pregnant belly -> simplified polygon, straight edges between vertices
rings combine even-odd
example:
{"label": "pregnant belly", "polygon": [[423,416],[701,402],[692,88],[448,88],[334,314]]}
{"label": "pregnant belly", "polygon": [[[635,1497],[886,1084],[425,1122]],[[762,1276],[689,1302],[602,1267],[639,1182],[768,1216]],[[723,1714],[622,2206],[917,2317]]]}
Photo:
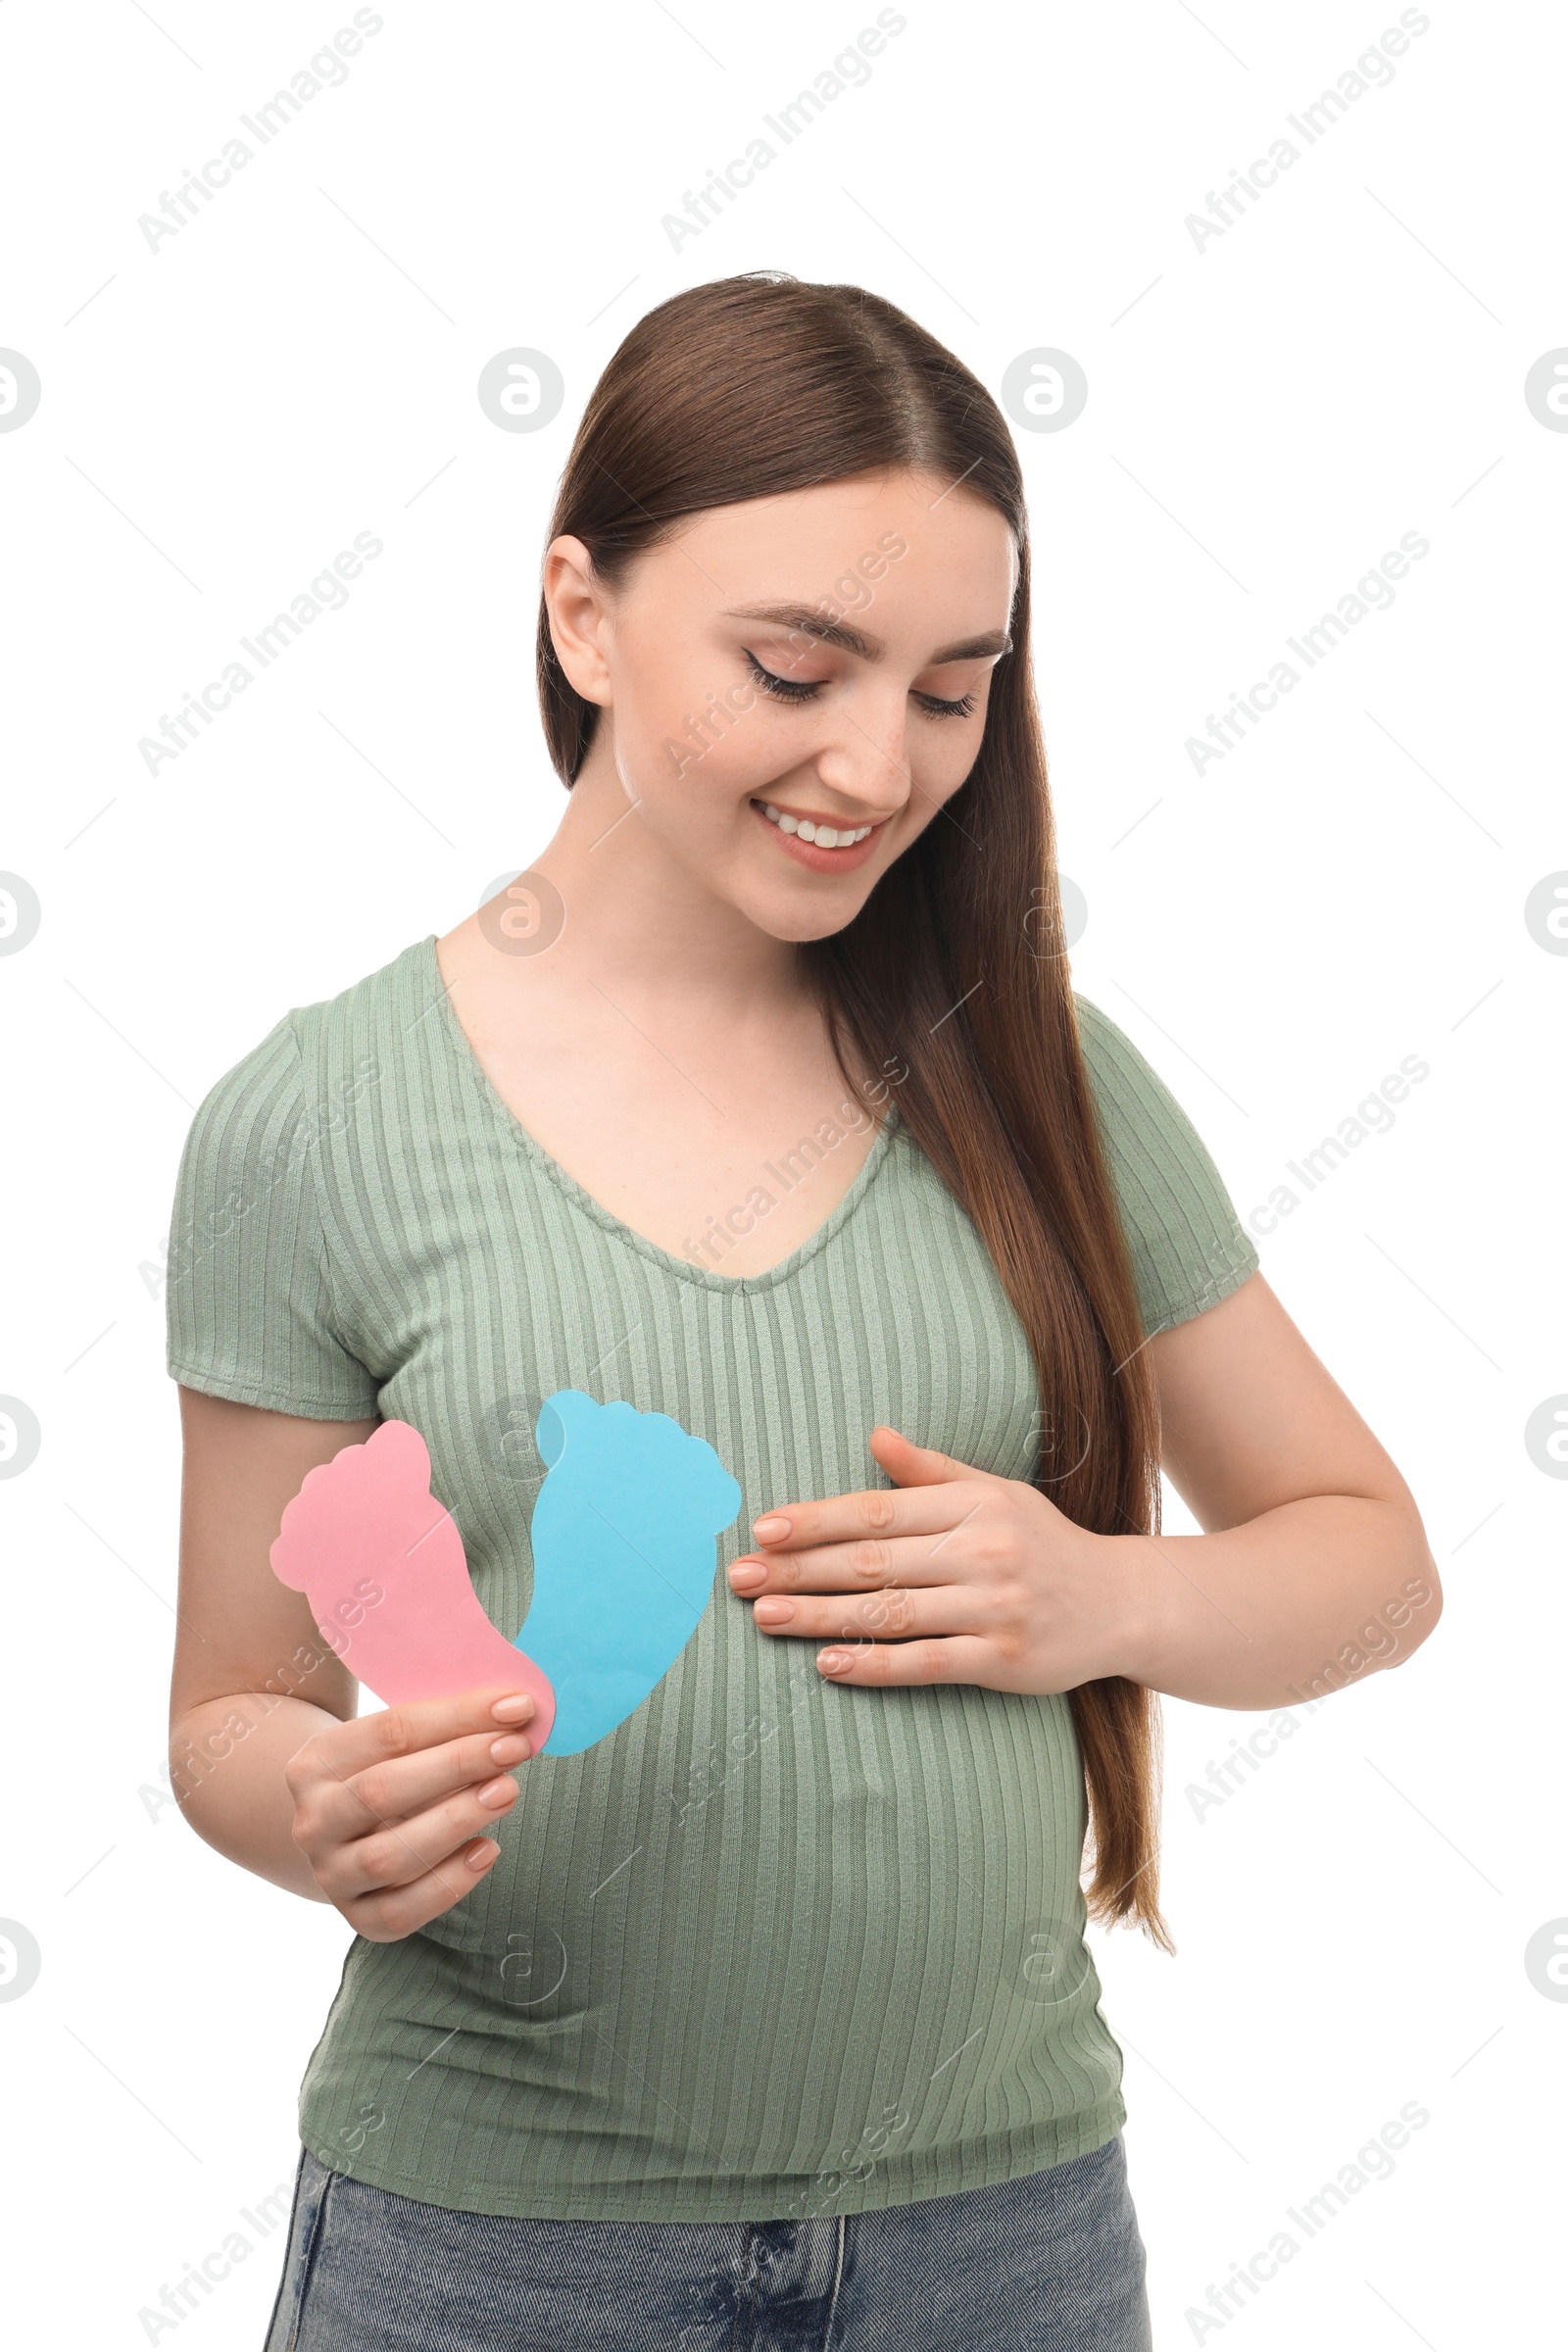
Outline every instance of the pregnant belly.
{"label": "pregnant belly", "polygon": [[441,2062],[503,2071],[515,2084],[531,2128],[595,2136],[657,2167],[813,2176],[900,2119],[897,2145],[912,2154],[985,2129],[1054,2114],[1102,2088],[1116,2055],[1098,2014],[1099,1984],[1082,1936],[1080,1767],[1066,1701],[966,1690],[879,1693],[830,1689],[768,1740],[755,1735],[694,1788],[689,1773],[660,1795],[648,1763],[617,1781],[598,1749],[572,1783],[524,1773],[524,1799],[504,1835],[504,1857],[477,1897],[426,1930],[447,2025],[466,2007],[475,2040],[449,2044]]}

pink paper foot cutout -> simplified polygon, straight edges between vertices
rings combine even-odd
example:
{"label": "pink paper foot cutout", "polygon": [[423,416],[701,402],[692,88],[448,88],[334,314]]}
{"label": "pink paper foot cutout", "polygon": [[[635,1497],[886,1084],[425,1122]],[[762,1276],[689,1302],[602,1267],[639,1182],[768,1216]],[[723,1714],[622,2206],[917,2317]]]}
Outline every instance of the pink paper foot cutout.
{"label": "pink paper foot cutout", "polygon": [[388,1706],[502,1682],[531,1693],[537,1710],[524,1729],[536,1754],[549,1737],[555,1718],[555,1689],[540,1668],[490,1622],[473,1591],[459,1531],[449,1512],[430,1493],[430,1462],[424,1441],[411,1425],[395,1420],[384,1423],[365,1444],[346,1446],[328,1463],[312,1470],[286,1508],[269,1558],[281,1582],[306,1594],[322,1637],[355,1676]]}

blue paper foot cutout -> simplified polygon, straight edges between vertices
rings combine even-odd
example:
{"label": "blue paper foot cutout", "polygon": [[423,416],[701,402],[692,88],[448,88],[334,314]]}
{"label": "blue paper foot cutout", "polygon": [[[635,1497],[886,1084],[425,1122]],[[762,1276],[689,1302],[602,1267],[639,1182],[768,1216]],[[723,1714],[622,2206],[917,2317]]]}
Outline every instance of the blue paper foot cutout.
{"label": "blue paper foot cutout", "polygon": [[649,1695],[689,1641],[712,1593],[716,1537],[736,1518],[742,1492],[707,1443],[688,1434],[673,1418],[617,1401],[602,1405],[582,1392],[564,1389],[542,1404],[534,1436],[548,1471],[531,1519],[534,1583],[532,1603],[515,1641],[548,1676],[556,1691],[557,1713],[542,1755],[576,1754],[606,1737]]}

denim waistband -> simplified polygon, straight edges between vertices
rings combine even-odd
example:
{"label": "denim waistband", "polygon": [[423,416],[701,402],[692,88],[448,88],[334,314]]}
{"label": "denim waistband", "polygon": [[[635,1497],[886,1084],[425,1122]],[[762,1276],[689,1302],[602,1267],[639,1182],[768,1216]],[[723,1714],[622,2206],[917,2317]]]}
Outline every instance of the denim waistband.
{"label": "denim waistband", "polygon": [[745,2223],[563,2222],[459,2212],[408,2199],[334,2172],[303,2148],[297,2175],[288,2248],[265,2352],[1150,2352],[1144,2257],[1119,2136],[1065,2164],[972,2190],[861,2213]]}

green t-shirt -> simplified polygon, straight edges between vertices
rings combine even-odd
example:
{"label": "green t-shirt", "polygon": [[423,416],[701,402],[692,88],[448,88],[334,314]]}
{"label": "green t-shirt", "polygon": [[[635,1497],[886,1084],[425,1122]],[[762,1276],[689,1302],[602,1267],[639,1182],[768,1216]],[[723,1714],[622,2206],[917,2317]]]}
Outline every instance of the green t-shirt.
{"label": "green t-shirt", "polygon": [[[545,1473],[532,1438],[540,1401],[564,1387],[668,1414],[714,1448],[743,1491],[739,1518],[716,1542],[713,1592],[694,1634],[649,1698],[581,1754],[524,1762],[498,1862],[470,1896],[403,1941],[355,1940],[301,2091],[301,2136],[322,2162],[367,2183],[444,2207],[559,2220],[750,2221],[883,2207],[1007,2180],[1095,2150],[1122,2125],[1121,2066],[1082,1930],[1083,1777],[1067,1699],[956,1687],[869,1690],[825,1683],[811,1642],[762,1636],[723,1576],[764,1506],[883,1484],[864,1447],[878,1421],[990,1473],[1028,1479],[1037,1462],[1037,1395],[1027,1342],[976,1232],[895,1114],[827,1222],[777,1267],[738,1279],[655,1247],[598,1204],[524,1131],[488,1083],[451,1008],[429,938],[332,1001],[290,1013],[203,1102],[185,1147],[171,1240],[169,1370],[192,1389],[311,1419],[401,1418],[421,1432],[485,1611],[511,1637],[531,1596],[530,1514]],[[1080,1025],[1150,1334],[1216,1304],[1259,1263],[1207,1152],[1162,1082],[1111,1020],[1080,997]]]}

